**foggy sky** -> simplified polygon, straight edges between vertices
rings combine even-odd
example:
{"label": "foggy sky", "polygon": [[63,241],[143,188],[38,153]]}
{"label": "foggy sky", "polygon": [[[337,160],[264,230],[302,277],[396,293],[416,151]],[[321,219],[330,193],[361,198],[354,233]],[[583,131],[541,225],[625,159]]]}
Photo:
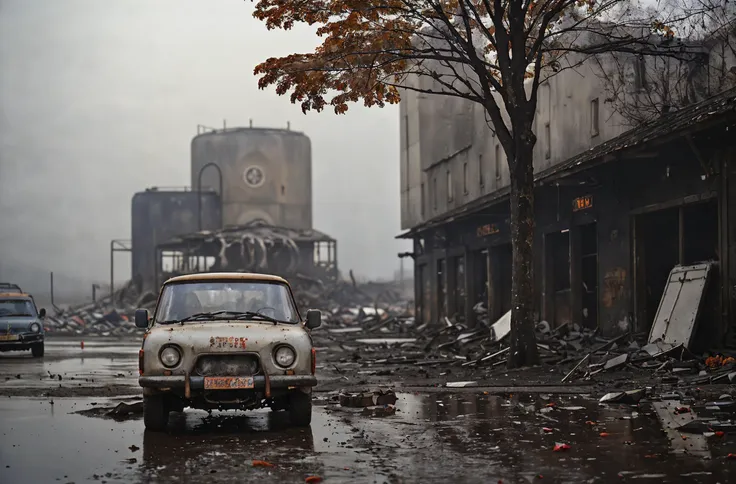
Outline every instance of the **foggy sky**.
{"label": "foggy sky", "polygon": [[[398,266],[397,252],[405,250],[406,244],[393,239],[399,232],[399,150],[398,107],[368,109],[355,105],[344,117],[328,112],[305,115],[285,97],[258,90],[252,67],[266,58],[309,49],[319,42],[308,28],[289,32],[269,32],[252,15],[253,3],[239,0],[0,0],[0,279],[32,277],[34,286],[47,287],[48,271],[54,271],[70,287],[109,280],[109,240],[130,237],[131,196],[149,186],[184,186],[190,183],[190,143],[198,124],[219,127],[226,118],[228,126],[247,126],[251,117],[256,127],[287,127],[304,132],[312,139],[314,226],[338,239],[339,265],[344,272],[351,268],[366,277],[390,277]],[[116,257],[117,280],[129,276],[129,255]]]}

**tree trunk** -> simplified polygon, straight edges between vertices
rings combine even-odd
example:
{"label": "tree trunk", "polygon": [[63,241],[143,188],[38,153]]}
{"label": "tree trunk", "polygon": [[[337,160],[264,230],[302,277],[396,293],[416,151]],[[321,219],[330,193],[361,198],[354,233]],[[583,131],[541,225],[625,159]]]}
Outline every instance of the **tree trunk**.
{"label": "tree trunk", "polygon": [[517,368],[539,364],[539,358],[535,334],[534,307],[534,277],[533,272],[534,216],[533,148],[535,141],[534,135],[529,129],[528,133],[520,133],[515,136],[515,156],[510,165],[510,198],[512,255],[512,303],[510,345],[508,360],[508,368]]}

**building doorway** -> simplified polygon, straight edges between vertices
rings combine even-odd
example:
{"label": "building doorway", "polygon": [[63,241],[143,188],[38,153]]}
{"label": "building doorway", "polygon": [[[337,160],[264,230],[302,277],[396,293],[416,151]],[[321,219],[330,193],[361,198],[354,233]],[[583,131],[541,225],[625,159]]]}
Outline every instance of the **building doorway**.
{"label": "building doorway", "polygon": [[[660,210],[636,216],[635,221],[636,306],[639,331],[649,331],[653,322],[672,269],[677,265],[688,265],[702,262],[719,260],[718,239],[718,207],[716,198],[705,202]],[[711,288],[719,285],[711,284]]]}
{"label": "building doorway", "polygon": [[546,318],[555,328],[572,321],[570,266],[570,238],[569,229],[558,232],[545,234],[545,310]]}
{"label": "building doorway", "polygon": [[493,291],[492,296],[491,319],[492,323],[502,316],[511,309],[512,289],[512,245],[508,243],[492,247],[491,252],[491,274]]}
{"label": "building doorway", "polygon": [[418,306],[417,311],[420,324],[428,323],[431,316],[430,313],[431,305],[431,280],[426,264],[417,265],[417,293],[419,297],[417,298]]}
{"label": "building doorway", "polygon": [[446,259],[442,258],[437,261],[437,292],[438,322],[442,323],[447,315],[448,308],[447,305],[447,268]]}
{"label": "building doorway", "polygon": [[457,321],[465,321],[466,290],[465,283],[466,272],[465,265],[465,257],[463,256],[452,257],[453,285],[453,293],[452,304],[453,318]]}
{"label": "building doorway", "polygon": [[597,249],[597,227],[596,223],[592,223],[580,226],[580,247],[581,267],[580,265],[582,285],[581,291],[582,317],[581,319],[583,327],[593,329],[598,326],[598,256]]}
{"label": "building doorway", "polygon": [[[474,268],[471,272],[472,280],[472,286],[469,293],[472,298],[474,317],[478,319],[486,319],[490,302],[489,295],[489,264],[488,249],[471,252],[470,259]],[[477,306],[481,304],[482,310]]]}

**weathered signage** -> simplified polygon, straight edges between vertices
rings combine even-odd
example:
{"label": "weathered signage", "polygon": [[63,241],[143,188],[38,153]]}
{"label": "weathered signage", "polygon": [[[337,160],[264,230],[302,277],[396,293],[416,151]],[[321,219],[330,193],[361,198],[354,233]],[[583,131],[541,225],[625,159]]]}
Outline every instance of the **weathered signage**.
{"label": "weathered signage", "polygon": [[587,195],[573,199],[573,212],[575,212],[588,209],[593,207],[593,200],[591,195]]}
{"label": "weathered signage", "polygon": [[485,224],[477,228],[476,233],[478,237],[485,237],[491,235],[498,234],[500,231],[496,224]]}

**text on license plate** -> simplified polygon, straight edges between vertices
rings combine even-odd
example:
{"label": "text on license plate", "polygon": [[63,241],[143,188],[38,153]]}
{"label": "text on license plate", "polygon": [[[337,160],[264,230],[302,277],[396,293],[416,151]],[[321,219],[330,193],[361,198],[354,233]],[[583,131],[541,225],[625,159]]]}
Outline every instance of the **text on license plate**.
{"label": "text on license plate", "polygon": [[16,341],[20,338],[19,337],[18,335],[0,335],[0,341]]}
{"label": "text on license plate", "polygon": [[205,389],[210,390],[244,389],[249,389],[254,388],[254,381],[253,377],[205,377],[204,384]]}

